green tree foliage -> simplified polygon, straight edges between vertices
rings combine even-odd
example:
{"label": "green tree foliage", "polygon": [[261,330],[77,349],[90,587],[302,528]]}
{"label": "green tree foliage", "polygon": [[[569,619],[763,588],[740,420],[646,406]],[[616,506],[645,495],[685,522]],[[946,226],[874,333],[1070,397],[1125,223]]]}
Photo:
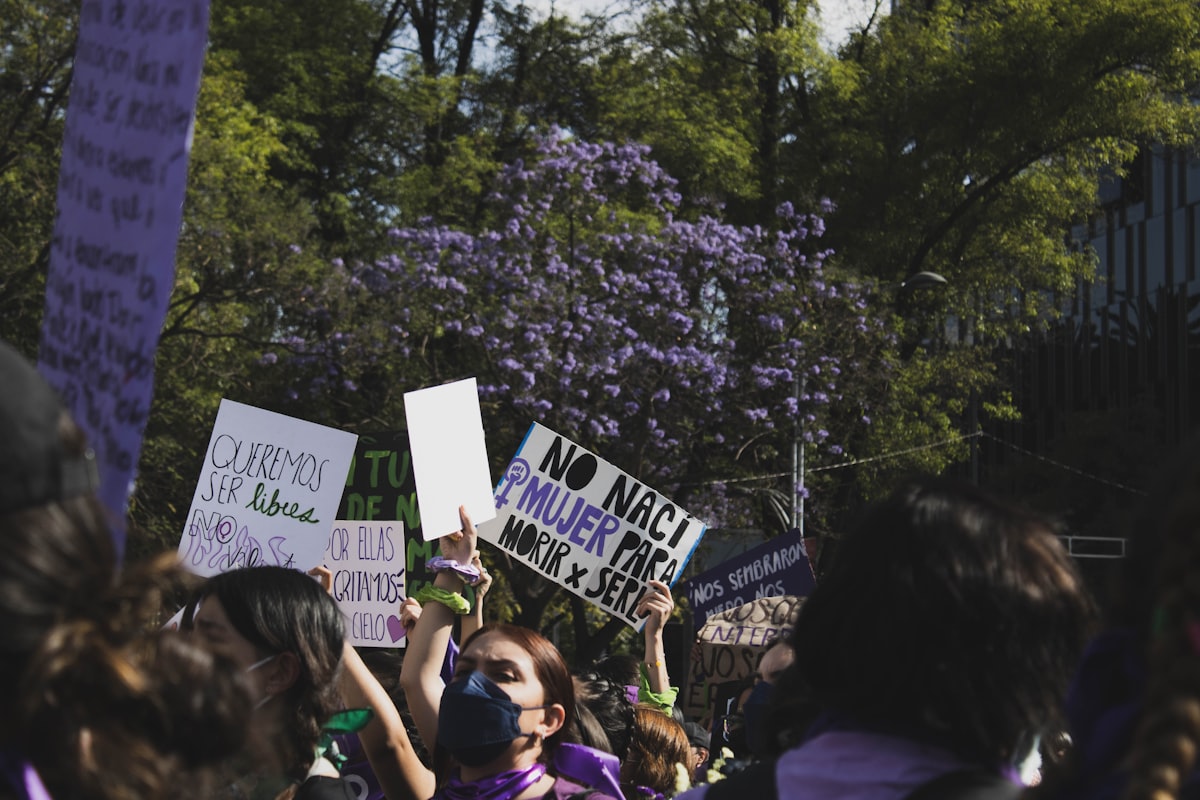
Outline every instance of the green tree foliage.
{"label": "green tree foliage", "polygon": [[[894,287],[919,270],[938,272],[949,282],[897,320],[902,341],[925,340],[897,383],[888,386],[891,410],[870,433],[886,441],[868,442],[866,452],[947,439],[974,419],[1010,415],[1004,366],[996,360],[1001,345],[1053,318],[1080,278],[1092,276],[1093,256],[1071,245],[1069,231],[1093,212],[1101,179],[1121,172],[1140,147],[1154,141],[1184,146],[1196,137],[1198,116],[1189,93],[1200,73],[1200,16],[1194,4],[1167,0],[1082,0],[1075,2],[989,0],[985,2],[904,3],[872,29],[853,36],[839,53],[839,64],[813,96],[812,126],[796,138],[797,159],[820,165],[812,189],[833,197],[838,208],[829,220],[829,240],[842,267]],[[961,443],[895,464],[939,469],[968,449]],[[930,339],[928,318],[952,322]]]}
{"label": "green tree foliage", "polygon": [[296,188],[271,175],[271,165],[285,150],[279,121],[257,109],[245,96],[243,75],[221,53],[210,55],[197,105],[197,123],[189,167],[189,185],[176,259],[176,281],[156,359],[157,385],[146,433],[137,487],[131,503],[131,520],[138,532],[128,540],[132,556],[176,547],[196,479],[196,471],[222,396],[268,407],[278,390],[262,377],[259,360],[291,309],[302,303],[301,291],[313,278],[320,261],[294,243],[305,241],[317,222]]}
{"label": "green tree foliage", "polygon": [[[1150,142],[1186,147],[1196,139],[1200,11],[1190,0],[950,0],[900,3],[830,54],[819,47],[812,0],[654,0],[636,24],[536,16],[525,6],[476,0],[215,0],[177,275],[158,363],[158,384],[133,512],[147,548],[174,544],[213,414],[221,395],[271,407],[300,374],[262,368],[266,343],[282,357],[292,334],[327,343],[347,326],[347,305],[308,310],[316,293],[326,301],[350,268],[329,268],[334,255],[371,263],[388,252],[388,226],[419,230],[426,214],[466,237],[496,229],[492,178],[502,165],[532,158],[536,133],[557,124],[587,141],[643,142],[692,203],[677,218],[770,228],[781,200],[809,209],[828,197],[826,269],[867,291],[870,318],[888,323],[894,338],[846,343],[856,318],[840,306],[805,316],[803,336],[873,365],[844,376],[825,428],[847,451],[811,462],[814,521],[836,529],[839,507],[851,507],[904,469],[941,469],[970,455],[970,443],[956,438],[978,421],[1014,415],[1002,347],[1051,318],[1077,279],[1092,272],[1092,256],[1069,245],[1069,231],[1093,212],[1097,186]],[[76,8],[58,0],[0,0],[0,334],[33,353],[39,328]],[[392,426],[402,390],[467,368],[445,327],[422,320],[425,343],[411,362],[392,358],[348,374],[357,392],[336,381],[292,412],[347,428]],[[747,365],[771,346],[753,336],[758,318],[806,304],[797,286],[723,287],[729,325]],[[751,474],[786,474],[793,411],[780,409],[773,434],[752,440],[727,467]],[[792,488],[776,483],[754,489],[762,522],[787,507]],[[379,317],[354,323],[387,330],[406,300],[355,309]],[[947,277],[945,285],[902,289],[906,278],[925,269]],[[569,240],[569,213],[548,234]],[[481,298],[488,314],[500,300]]]}
{"label": "green tree foliage", "polygon": [[603,120],[611,137],[630,137],[650,144],[665,167],[679,176],[683,190],[721,202],[737,222],[768,224],[780,201],[811,202],[815,197],[786,189],[783,145],[807,129],[810,95],[816,77],[828,67],[829,58],[817,47],[817,30],[810,17],[810,0],[656,0],[646,14],[625,59],[608,62],[612,90],[605,99]]}
{"label": "green tree foliage", "polygon": [[76,23],[75,3],[32,0],[1,0],[0,5],[0,123],[0,337],[15,343],[30,355],[35,352],[44,300],[45,278],[55,206],[59,158]]}

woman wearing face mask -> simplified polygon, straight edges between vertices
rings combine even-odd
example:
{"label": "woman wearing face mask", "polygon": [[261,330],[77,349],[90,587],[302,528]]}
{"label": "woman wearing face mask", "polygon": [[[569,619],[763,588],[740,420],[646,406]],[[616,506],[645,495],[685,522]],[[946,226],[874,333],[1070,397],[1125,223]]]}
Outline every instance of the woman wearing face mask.
{"label": "woman wearing face mask", "polygon": [[455,615],[470,611],[461,594],[465,580],[476,579],[461,565],[471,565],[476,554],[476,532],[465,512],[460,510],[464,530],[441,540],[442,559],[431,590],[423,590],[418,598],[423,604],[422,615],[410,634],[401,679],[422,739],[435,743],[435,763],[439,788],[434,797],[440,800],[533,800],[537,798],[588,798],[592,800],[614,800],[615,795],[592,790],[562,775],[571,769],[570,754],[580,755],[560,744],[565,731],[570,729],[575,712],[574,685],[565,663],[553,645],[537,633],[515,625],[487,624],[465,642],[451,683],[444,686],[439,671]]}
{"label": "woman wearing face mask", "polygon": [[237,777],[234,794],[260,799],[302,800],[354,798],[353,789],[341,780],[333,763],[318,750],[323,726],[340,708],[337,678],[343,649],[344,621],[335,601],[310,577],[285,567],[263,566],[230,571],[209,578],[185,608],[183,629],[195,631],[201,641],[238,664],[249,676],[256,698],[248,751],[242,755],[249,764]]}

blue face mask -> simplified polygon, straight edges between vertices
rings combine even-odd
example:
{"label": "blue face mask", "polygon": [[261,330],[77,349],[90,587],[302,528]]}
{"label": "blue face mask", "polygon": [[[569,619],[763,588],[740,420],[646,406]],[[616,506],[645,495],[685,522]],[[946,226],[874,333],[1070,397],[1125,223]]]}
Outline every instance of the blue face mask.
{"label": "blue face mask", "polygon": [[[478,670],[468,676],[457,680],[445,687],[441,700],[438,721],[437,743],[448,750],[461,764],[471,767],[486,765],[504,753],[516,738],[533,735],[520,730],[520,714],[526,709],[517,704],[495,683]],[[544,708],[548,706],[536,706],[528,708]]]}

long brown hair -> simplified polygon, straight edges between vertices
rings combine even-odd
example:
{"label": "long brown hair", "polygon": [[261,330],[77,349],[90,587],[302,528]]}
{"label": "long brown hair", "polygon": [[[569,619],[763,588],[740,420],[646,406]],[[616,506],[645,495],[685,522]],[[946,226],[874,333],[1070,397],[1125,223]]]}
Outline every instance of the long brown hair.
{"label": "long brown hair", "polygon": [[692,752],[688,737],[682,726],[673,718],[656,708],[639,704],[634,710],[635,722],[626,756],[621,765],[621,778],[623,784],[633,787],[646,787],[668,796],[674,793],[676,777],[676,764],[682,764],[686,769],[692,762]]}
{"label": "long brown hair", "polygon": [[1125,800],[1165,800],[1179,796],[1181,788],[1196,764],[1196,754],[1200,746],[1200,462],[1196,462],[1192,449],[1183,465],[1175,464],[1173,495],[1162,500],[1158,507],[1163,519],[1143,535],[1161,546],[1155,579],[1146,583],[1157,590],[1146,592],[1154,604],[1142,624],[1147,630],[1147,682],[1141,718],[1128,755],[1128,782],[1124,795]]}

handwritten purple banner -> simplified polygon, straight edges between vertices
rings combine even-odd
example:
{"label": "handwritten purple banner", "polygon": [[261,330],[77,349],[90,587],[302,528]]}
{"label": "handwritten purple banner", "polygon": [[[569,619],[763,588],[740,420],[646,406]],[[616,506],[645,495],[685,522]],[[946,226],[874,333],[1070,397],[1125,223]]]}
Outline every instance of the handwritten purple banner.
{"label": "handwritten purple banner", "polygon": [[137,466],[153,388],[154,356],[174,281],[174,260],[181,220],[195,107],[205,49],[208,21],[208,0],[83,0],[57,194],[57,216],[51,246],[39,366],[87,434],[101,466],[100,498],[111,512],[118,549],[123,552],[126,509]]}

